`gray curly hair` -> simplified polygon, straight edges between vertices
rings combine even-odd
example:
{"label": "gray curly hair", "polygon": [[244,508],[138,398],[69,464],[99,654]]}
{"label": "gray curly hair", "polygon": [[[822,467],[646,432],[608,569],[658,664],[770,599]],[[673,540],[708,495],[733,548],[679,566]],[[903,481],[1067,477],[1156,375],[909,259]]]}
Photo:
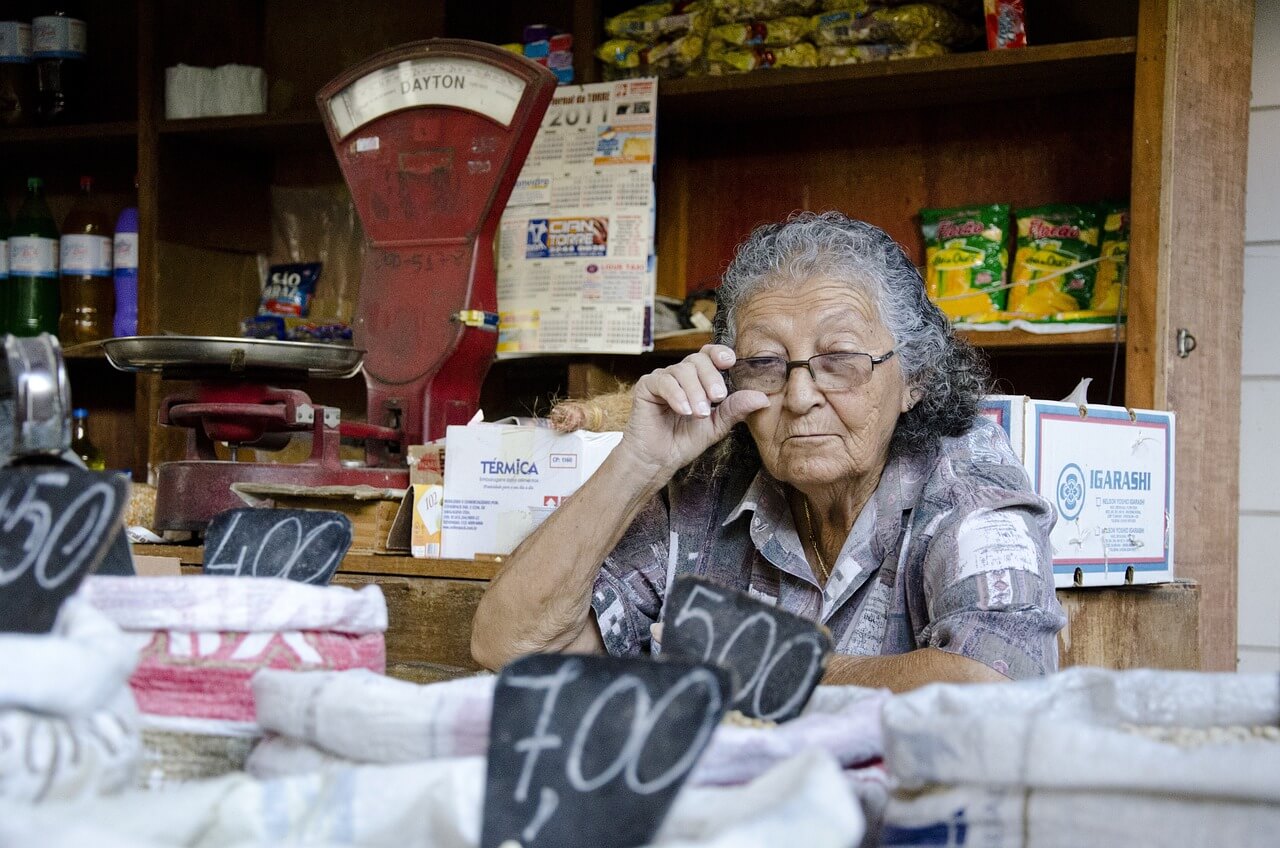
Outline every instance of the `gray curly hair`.
{"label": "gray curly hair", "polygon": [[942,437],[961,435],[972,426],[990,376],[984,358],[968,344],[955,337],[944,314],[928,299],[923,279],[900,246],[880,228],[837,212],[792,214],[786,221],[758,227],[739,245],[719,287],[714,341],[732,347],[735,341],[737,312],[743,303],[762,290],[792,284],[819,275],[848,282],[873,298],[880,318],[895,340],[895,348],[905,380],[917,399],[911,410],[899,417],[891,449],[904,455],[930,452]]}

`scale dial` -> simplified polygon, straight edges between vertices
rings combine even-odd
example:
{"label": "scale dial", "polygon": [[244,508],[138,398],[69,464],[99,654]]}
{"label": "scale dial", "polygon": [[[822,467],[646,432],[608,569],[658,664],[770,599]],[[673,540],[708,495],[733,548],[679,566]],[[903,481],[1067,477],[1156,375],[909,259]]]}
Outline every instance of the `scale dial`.
{"label": "scale dial", "polygon": [[528,84],[516,75],[486,62],[466,58],[442,56],[428,56],[398,62],[367,73],[327,100],[327,107],[338,136],[343,139],[360,127],[392,112],[414,107],[441,106],[464,109],[487,117],[505,128],[509,127]]}

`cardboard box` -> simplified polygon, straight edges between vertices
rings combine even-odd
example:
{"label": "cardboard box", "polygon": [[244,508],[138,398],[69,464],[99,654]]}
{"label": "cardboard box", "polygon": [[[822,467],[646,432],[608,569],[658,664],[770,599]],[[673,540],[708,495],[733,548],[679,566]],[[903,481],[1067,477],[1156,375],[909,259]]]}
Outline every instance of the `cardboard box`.
{"label": "cardboard box", "polygon": [[330,510],[345,514],[351,520],[353,539],[349,553],[358,554],[388,553],[396,549],[390,545],[393,526],[404,494],[403,490],[384,490],[366,486],[343,486],[307,487],[282,484],[238,483],[230,487],[250,506],[289,509]]}
{"label": "cardboard box", "polygon": [[411,554],[417,558],[440,558],[442,553],[443,486],[444,447],[439,445],[418,445],[409,447],[407,457],[410,470],[410,484],[412,493]]}
{"label": "cardboard box", "polygon": [[447,461],[444,468],[443,551],[444,558],[471,559],[479,555],[507,555],[561,503],[589,478],[619,442],[623,434],[580,431],[564,435],[545,427],[491,424],[474,424],[447,428]]}
{"label": "cardboard box", "polygon": [[1059,516],[1051,537],[1054,553],[1054,574],[1056,587],[1115,585],[1164,582],[1173,579],[1174,541],[1174,485],[1175,415],[1171,412],[1038,400],[1020,396],[990,396],[985,399],[983,414],[1003,427],[1038,493],[1056,507]]}

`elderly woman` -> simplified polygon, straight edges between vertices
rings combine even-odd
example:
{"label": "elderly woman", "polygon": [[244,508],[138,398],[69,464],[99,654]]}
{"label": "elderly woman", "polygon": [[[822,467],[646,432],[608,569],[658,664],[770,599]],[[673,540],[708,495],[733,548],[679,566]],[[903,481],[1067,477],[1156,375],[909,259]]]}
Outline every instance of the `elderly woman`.
{"label": "elderly woman", "polygon": [[937,681],[989,681],[1042,675],[1057,670],[1056,634],[1066,621],[1054,595],[1049,534],[1055,519],[1052,508],[1034,493],[1002,430],[976,414],[986,372],[972,349],[955,340],[942,313],[927,300],[922,279],[897,243],[874,226],[833,213],[803,214],[756,230],[739,248],[722,281],[715,344],[638,380],[625,436],[596,474],[515,551],[489,589],[476,615],[471,645],[476,659],[490,668],[531,652],[572,651],[638,656],[650,649],[674,575],[698,574],[827,625],[837,648],[824,681],[906,689]]}

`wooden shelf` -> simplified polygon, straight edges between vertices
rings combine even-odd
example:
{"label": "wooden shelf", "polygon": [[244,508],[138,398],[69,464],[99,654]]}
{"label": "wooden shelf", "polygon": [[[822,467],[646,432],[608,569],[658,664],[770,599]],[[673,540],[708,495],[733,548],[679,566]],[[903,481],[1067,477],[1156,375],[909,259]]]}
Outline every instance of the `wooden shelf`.
{"label": "wooden shelf", "polygon": [[[959,331],[956,335],[977,347],[985,349],[1016,349],[1071,348],[1114,344],[1117,340],[1117,333],[1114,328],[1065,334],[1038,334],[1020,330],[994,331]],[[707,332],[669,337],[655,340],[654,354],[686,355],[697,351],[711,340],[711,334]],[[1123,344],[1126,339],[1125,326],[1120,326],[1118,336],[1119,342]]]}
{"label": "wooden shelf", "polygon": [[[338,573],[345,573],[397,577],[422,577],[448,579],[491,580],[501,565],[500,561],[436,559],[420,559],[401,555],[352,553],[345,556]],[[203,559],[203,546],[191,545],[136,544],[131,547],[136,556],[177,557],[183,566],[201,566]]]}
{"label": "wooden shelf", "polygon": [[164,120],[159,123],[159,131],[162,138],[187,140],[196,143],[255,151],[308,150],[327,149],[329,145],[319,113],[313,110],[275,115],[250,115]]}
{"label": "wooden shelf", "polygon": [[[968,102],[1132,86],[1136,39],[1124,37],[997,51],[982,51],[924,58],[809,69],[776,69],[732,76],[708,76],[660,81],[659,87],[659,113],[664,120],[732,122],[874,110],[939,103]],[[318,111],[313,110],[277,115],[254,115],[166,120],[159,123],[160,136],[245,150],[270,151],[327,148],[328,143]]]}
{"label": "wooden shelf", "polygon": [[138,128],[137,121],[117,121],[59,126],[37,126],[0,129],[0,151],[7,155],[31,151],[44,151],[79,146],[99,148],[104,145],[115,148],[135,147]]}
{"label": "wooden shelf", "polygon": [[1136,38],[1122,37],[1014,49],[951,54],[942,56],[809,69],[772,69],[731,76],[707,76],[662,81],[659,87],[659,113],[663,121],[675,117],[689,120],[713,122],[767,120],[777,117],[816,116],[947,103],[989,101],[1132,86],[1135,72]]}

